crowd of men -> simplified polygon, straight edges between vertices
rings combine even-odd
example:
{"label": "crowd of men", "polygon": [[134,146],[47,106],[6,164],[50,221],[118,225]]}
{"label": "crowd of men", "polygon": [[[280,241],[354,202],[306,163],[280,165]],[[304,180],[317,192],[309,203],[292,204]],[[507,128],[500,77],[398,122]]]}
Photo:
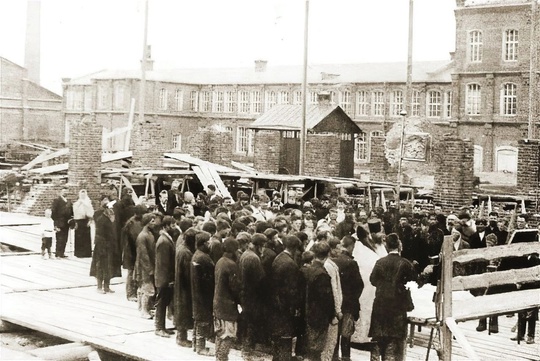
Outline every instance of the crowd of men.
{"label": "crowd of men", "polygon": [[[214,340],[216,359],[226,361],[231,347],[241,347],[244,360],[251,360],[261,351],[272,354],[274,360],[291,360],[293,355],[311,360],[350,360],[351,340],[360,312],[359,300],[364,287],[358,264],[352,254],[357,245],[383,255],[368,280],[377,288],[371,319],[370,335],[376,343],[376,351],[383,359],[401,359],[406,335],[406,310],[401,298],[408,281],[435,282],[438,273],[429,267],[431,259],[439,255],[444,235],[453,234],[454,249],[477,248],[506,243],[508,222],[495,212],[489,213],[488,219],[473,219],[469,210],[447,216],[440,212],[401,213],[390,211],[366,211],[343,197],[324,195],[320,199],[302,200],[295,191],[290,192],[284,204],[276,191],[270,196],[264,191],[251,196],[239,191],[235,199],[217,196],[213,185],[195,197],[191,192],[181,193],[174,183],[172,189],[160,193],[155,207],[135,205],[129,192],[123,192],[120,200],[113,206],[118,233],[111,250],[127,270],[126,293],[128,300],[137,302],[142,318],[154,319],[156,336],[169,337],[176,333],[176,343],[182,347],[191,347],[200,355],[214,355],[205,342]],[[174,321],[175,331],[165,328],[168,315]],[[480,320],[477,331],[487,330],[487,320]],[[496,319],[489,323],[491,333],[498,332]],[[538,310],[527,319],[536,321]],[[518,218],[517,227],[524,227],[523,219]],[[188,330],[193,330],[192,341],[188,340]],[[518,338],[524,339],[524,333],[518,333]]]}

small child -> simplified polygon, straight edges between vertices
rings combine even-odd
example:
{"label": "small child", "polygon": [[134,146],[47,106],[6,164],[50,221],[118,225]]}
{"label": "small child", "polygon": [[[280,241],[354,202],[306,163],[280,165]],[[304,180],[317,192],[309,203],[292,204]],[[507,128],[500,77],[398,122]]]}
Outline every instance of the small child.
{"label": "small child", "polygon": [[47,251],[50,260],[52,257],[51,249],[52,245],[52,240],[54,233],[54,222],[51,217],[52,213],[51,209],[45,209],[45,219],[41,222],[42,234],[42,248],[41,246],[42,254],[42,259],[46,259],[45,256],[45,251]]}

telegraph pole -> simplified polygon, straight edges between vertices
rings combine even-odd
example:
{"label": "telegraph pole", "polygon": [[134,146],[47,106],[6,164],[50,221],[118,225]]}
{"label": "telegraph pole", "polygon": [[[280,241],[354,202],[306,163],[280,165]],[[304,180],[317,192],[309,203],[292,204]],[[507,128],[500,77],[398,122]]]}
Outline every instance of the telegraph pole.
{"label": "telegraph pole", "polygon": [[306,124],[307,102],[308,97],[307,92],[307,73],[308,51],[308,28],[309,6],[309,0],[305,0],[305,16],[304,39],[304,50],[303,69],[302,92],[302,96],[303,100],[302,105],[302,122],[300,134],[299,174],[300,175],[304,175],[304,169],[306,146],[306,139],[307,135]]}
{"label": "telegraph pole", "polygon": [[146,63],[148,55],[147,41],[148,25],[148,0],[144,0],[144,24],[143,47],[143,55],[141,63],[141,78],[139,92],[139,122],[144,123],[145,104],[146,82]]}

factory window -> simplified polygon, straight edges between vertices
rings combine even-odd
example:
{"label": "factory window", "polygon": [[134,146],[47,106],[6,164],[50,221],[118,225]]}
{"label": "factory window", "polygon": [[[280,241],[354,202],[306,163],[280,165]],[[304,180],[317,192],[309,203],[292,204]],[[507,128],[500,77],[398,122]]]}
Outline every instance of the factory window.
{"label": "factory window", "polygon": [[182,139],[181,134],[174,134],[172,137],[172,148],[175,150],[181,150],[181,141]]}
{"label": "factory window", "polygon": [[167,108],[168,95],[168,91],[166,89],[162,88],[159,92],[159,109],[162,110],[166,110]]}
{"label": "factory window", "polygon": [[501,91],[501,115],[517,115],[517,88],[516,84],[511,83],[503,84]]}
{"label": "factory window", "polygon": [[235,111],[236,98],[235,97],[236,93],[233,91],[229,91],[225,92],[225,112],[228,113],[234,113]]}
{"label": "factory window", "polygon": [[236,151],[242,153],[253,154],[254,151],[253,134],[252,130],[244,127],[237,127]]}
{"label": "factory window", "polygon": [[193,111],[197,111],[198,109],[198,91],[191,91],[190,94],[190,110]]}
{"label": "factory window", "polygon": [[444,117],[447,118],[451,118],[452,114],[451,112],[452,106],[452,93],[451,91],[447,91],[446,93],[445,91],[445,96]]}
{"label": "factory window", "polygon": [[294,91],[293,94],[293,104],[297,105],[301,105],[303,102],[302,96],[302,92],[300,91]]}
{"label": "factory window", "polygon": [[373,96],[372,103],[373,101],[372,108],[372,112],[374,116],[384,116],[384,92],[380,91],[375,91],[374,93],[373,91]]}
{"label": "factory window", "polygon": [[251,101],[250,99],[251,105],[251,113],[257,114],[261,113],[262,109],[261,95],[260,91],[251,91]]}
{"label": "factory window", "polygon": [[420,116],[421,101],[420,100],[421,98],[420,91],[414,90],[412,91],[411,100],[411,112],[410,116]]}
{"label": "factory window", "polygon": [[175,92],[175,110],[178,111],[182,111],[183,109],[183,91],[179,89],[178,88]]}
{"label": "factory window", "polygon": [[427,95],[427,116],[430,117],[440,117],[441,115],[441,92],[437,91],[429,91]]}
{"label": "factory window", "polygon": [[107,85],[105,84],[100,84],[102,85],[98,85],[97,92],[97,108],[100,110],[104,110],[108,108],[109,104],[109,89]]}
{"label": "factory window", "polygon": [[479,84],[468,84],[466,90],[466,114],[471,115],[477,115],[481,113],[481,88]]}
{"label": "factory window", "polygon": [[400,116],[400,114],[403,109],[403,92],[399,90],[400,91],[394,91],[392,92],[391,105],[391,109],[390,111],[392,116]]}
{"label": "factory window", "polygon": [[208,91],[203,91],[201,94],[201,102],[200,111],[203,112],[210,112],[212,109],[212,92]]}
{"label": "factory window", "polygon": [[122,84],[116,84],[114,90],[114,109],[118,110],[122,110],[125,109],[126,105],[126,101],[127,89],[126,85]]}
{"label": "factory window", "polygon": [[250,95],[248,91],[239,91],[238,96],[238,103],[239,101],[238,108],[238,112],[241,113],[249,113],[250,107]]}
{"label": "factory window", "polygon": [[272,91],[266,93],[266,111],[270,110],[272,107],[276,105],[277,101],[277,99],[276,92]]}
{"label": "factory window", "polygon": [[340,105],[345,112],[346,113],[351,116],[353,115],[352,113],[352,109],[351,92],[347,90],[342,92],[341,91]]}
{"label": "factory window", "polygon": [[369,114],[369,97],[368,92],[364,91],[359,91],[358,93],[357,91],[356,107],[356,111],[357,115],[364,116],[370,115]]}
{"label": "factory window", "polygon": [[222,113],[224,110],[224,93],[221,91],[215,91],[213,94],[214,99],[213,100],[213,111],[218,113]]}
{"label": "factory window", "polygon": [[504,37],[503,56],[505,61],[518,61],[518,30],[513,29],[505,30]]}
{"label": "factory window", "polygon": [[289,92],[287,91],[280,91],[278,94],[278,103],[281,104],[289,104]]}
{"label": "factory window", "polygon": [[309,99],[309,104],[314,105],[318,104],[318,94],[315,90],[314,92],[310,92]]}
{"label": "factory window", "polygon": [[367,134],[363,132],[358,134],[357,134],[355,138],[354,149],[354,156],[355,160],[362,161],[367,161],[368,159],[368,149]]}
{"label": "factory window", "polygon": [[469,32],[469,37],[468,41],[469,45],[469,60],[472,62],[482,62],[482,49],[483,45],[482,40],[482,32],[478,30],[474,30]]}

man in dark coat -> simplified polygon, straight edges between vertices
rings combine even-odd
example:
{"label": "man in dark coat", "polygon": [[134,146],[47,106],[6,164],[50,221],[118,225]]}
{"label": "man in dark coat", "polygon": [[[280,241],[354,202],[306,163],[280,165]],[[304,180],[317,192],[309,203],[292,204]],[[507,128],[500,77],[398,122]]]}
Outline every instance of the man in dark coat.
{"label": "man in dark coat", "polygon": [[137,285],[133,276],[133,272],[136,259],[136,239],[143,228],[142,223],[142,217],[146,212],[146,206],[140,205],[135,207],[135,215],[128,220],[122,230],[121,234],[123,247],[122,258],[122,262],[123,268],[129,270],[126,279],[126,296],[129,301],[137,301]]}
{"label": "man in dark coat", "polygon": [[354,332],[355,322],[359,319],[360,307],[359,300],[364,287],[358,264],[352,256],[356,241],[351,236],[346,236],[341,241],[341,245],[342,251],[337,257],[333,259],[339,269],[343,299],[341,311],[343,315],[341,322],[340,335],[341,340],[336,347],[335,357],[337,358],[337,353],[340,343],[341,347],[341,360],[346,361],[350,361],[350,341],[351,337]]}
{"label": "man in dark coat", "polygon": [[217,263],[215,267],[215,285],[213,301],[214,321],[214,327],[216,335],[216,360],[221,361],[227,361],[232,342],[236,339],[238,327],[238,306],[240,302],[240,289],[239,268],[234,259],[238,248],[238,243],[234,238],[230,237],[224,240],[223,244],[224,252],[222,257]]}
{"label": "man in dark coat", "polygon": [[110,208],[102,208],[95,212],[94,218],[96,230],[94,250],[92,255],[92,259],[90,271],[90,276],[95,276],[97,280],[97,291],[100,293],[114,293],[114,291],[109,287],[111,278],[113,277],[113,250],[116,242],[115,223],[115,218],[113,210]]}
{"label": "man in dark coat", "polygon": [[273,361],[290,360],[295,327],[295,317],[299,312],[301,305],[301,293],[302,275],[297,264],[294,259],[294,255],[300,246],[300,240],[295,236],[285,236],[282,241],[285,250],[276,257],[272,265],[271,280],[270,284],[272,295],[272,301],[271,320],[273,344]]}
{"label": "man in dark coat", "polygon": [[306,268],[306,294],[305,298],[306,346],[306,354],[310,360],[321,360],[321,354],[326,343],[327,333],[329,326],[333,319],[335,314],[334,300],[332,290],[331,279],[324,266],[324,263],[328,257],[330,252],[330,246],[325,241],[315,243],[312,248],[315,257],[312,262],[311,267]]}
{"label": "man in dark coat", "polygon": [[175,266],[174,301],[174,320],[177,331],[177,337],[176,341],[179,346],[184,347],[191,347],[192,343],[187,338],[187,331],[193,328],[192,293],[191,290],[191,263],[193,255],[195,251],[195,238],[198,231],[194,228],[189,228],[183,234],[183,242],[177,242],[176,249]]}
{"label": "man in dark coat", "polygon": [[167,306],[171,303],[173,296],[173,287],[175,276],[175,242],[169,233],[172,229],[174,220],[171,216],[165,216],[162,225],[162,229],[159,237],[156,243],[156,247],[154,281],[156,289],[155,308],[155,335],[162,337],[168,337],[175,332],[168,331],[165,326],[165,322]]}
{"label": "man in dark coat", "polygon": [[407,334],[407,314],[406,305],[404,301],[406,292],[405,284],[412,280],[417,280],[413,265],[407,260],[399,255],[401,243],[396,233],[387,236],[386,245],[388,255],[376,261],[370,277],[370,282],[377,288],[373,306],[369,335],[377,344],[382,360],[403,360],[405,341]]}
{"label": "man in dark coat", "polygon": [[206,346],[206,340],[212,336],[213,309],[214,283],[214,264],[209,255],[209,247],[210,233],[202,231],[196,235],[196,245],[197,249],[192,257],[191,266],[191,283],[192,297],[193,317],[195,324],[194,336],[195,340],[194,346],[197,353],[203,355],[214,356]]}
{"label": "man in dark coat", "polygon": [[66,258],[65,249],[68,237],[69,229],[68,221],[72,216],[73,213],[71,204],[66,197],[68,190],[68,186],[62,186],[58,197],[53,202],[51,208],[51,217],[53,220],[56,233],[56,247],[55,254],[57,259]]}
{"label": "man in dark coat", "polygon": [[139,311],[141,312],[141,317],[151,319],[151,299],[155,294],[154,278],[155,264],[155,239],[152,230],[155,223],[155,214],[147,213],[142,216],[142,222],[143,228],[137,237],[136,242],[136,259],[134,269],[134,276],[138,284],[138,292],[137,290]]}
{"label": "man in dark coat", "polygon": [[245,333],[242,338],[242,352],[243,358],[249,360],[252,356],[251,354],[257,341],[261,341],[260,332],[265,326],[263,316],[263,307],[265,300],[265,294],[263,288],[268,285],[263,282],[265,274],[260,257],[262,246],[266,243],[267,239],[265,235],[260,233],[255,233],[252,238],[247,250],[240,256],[239,264],[241,283],[241,289],[240,298],[242,309],[242,315],[245,326]]}

